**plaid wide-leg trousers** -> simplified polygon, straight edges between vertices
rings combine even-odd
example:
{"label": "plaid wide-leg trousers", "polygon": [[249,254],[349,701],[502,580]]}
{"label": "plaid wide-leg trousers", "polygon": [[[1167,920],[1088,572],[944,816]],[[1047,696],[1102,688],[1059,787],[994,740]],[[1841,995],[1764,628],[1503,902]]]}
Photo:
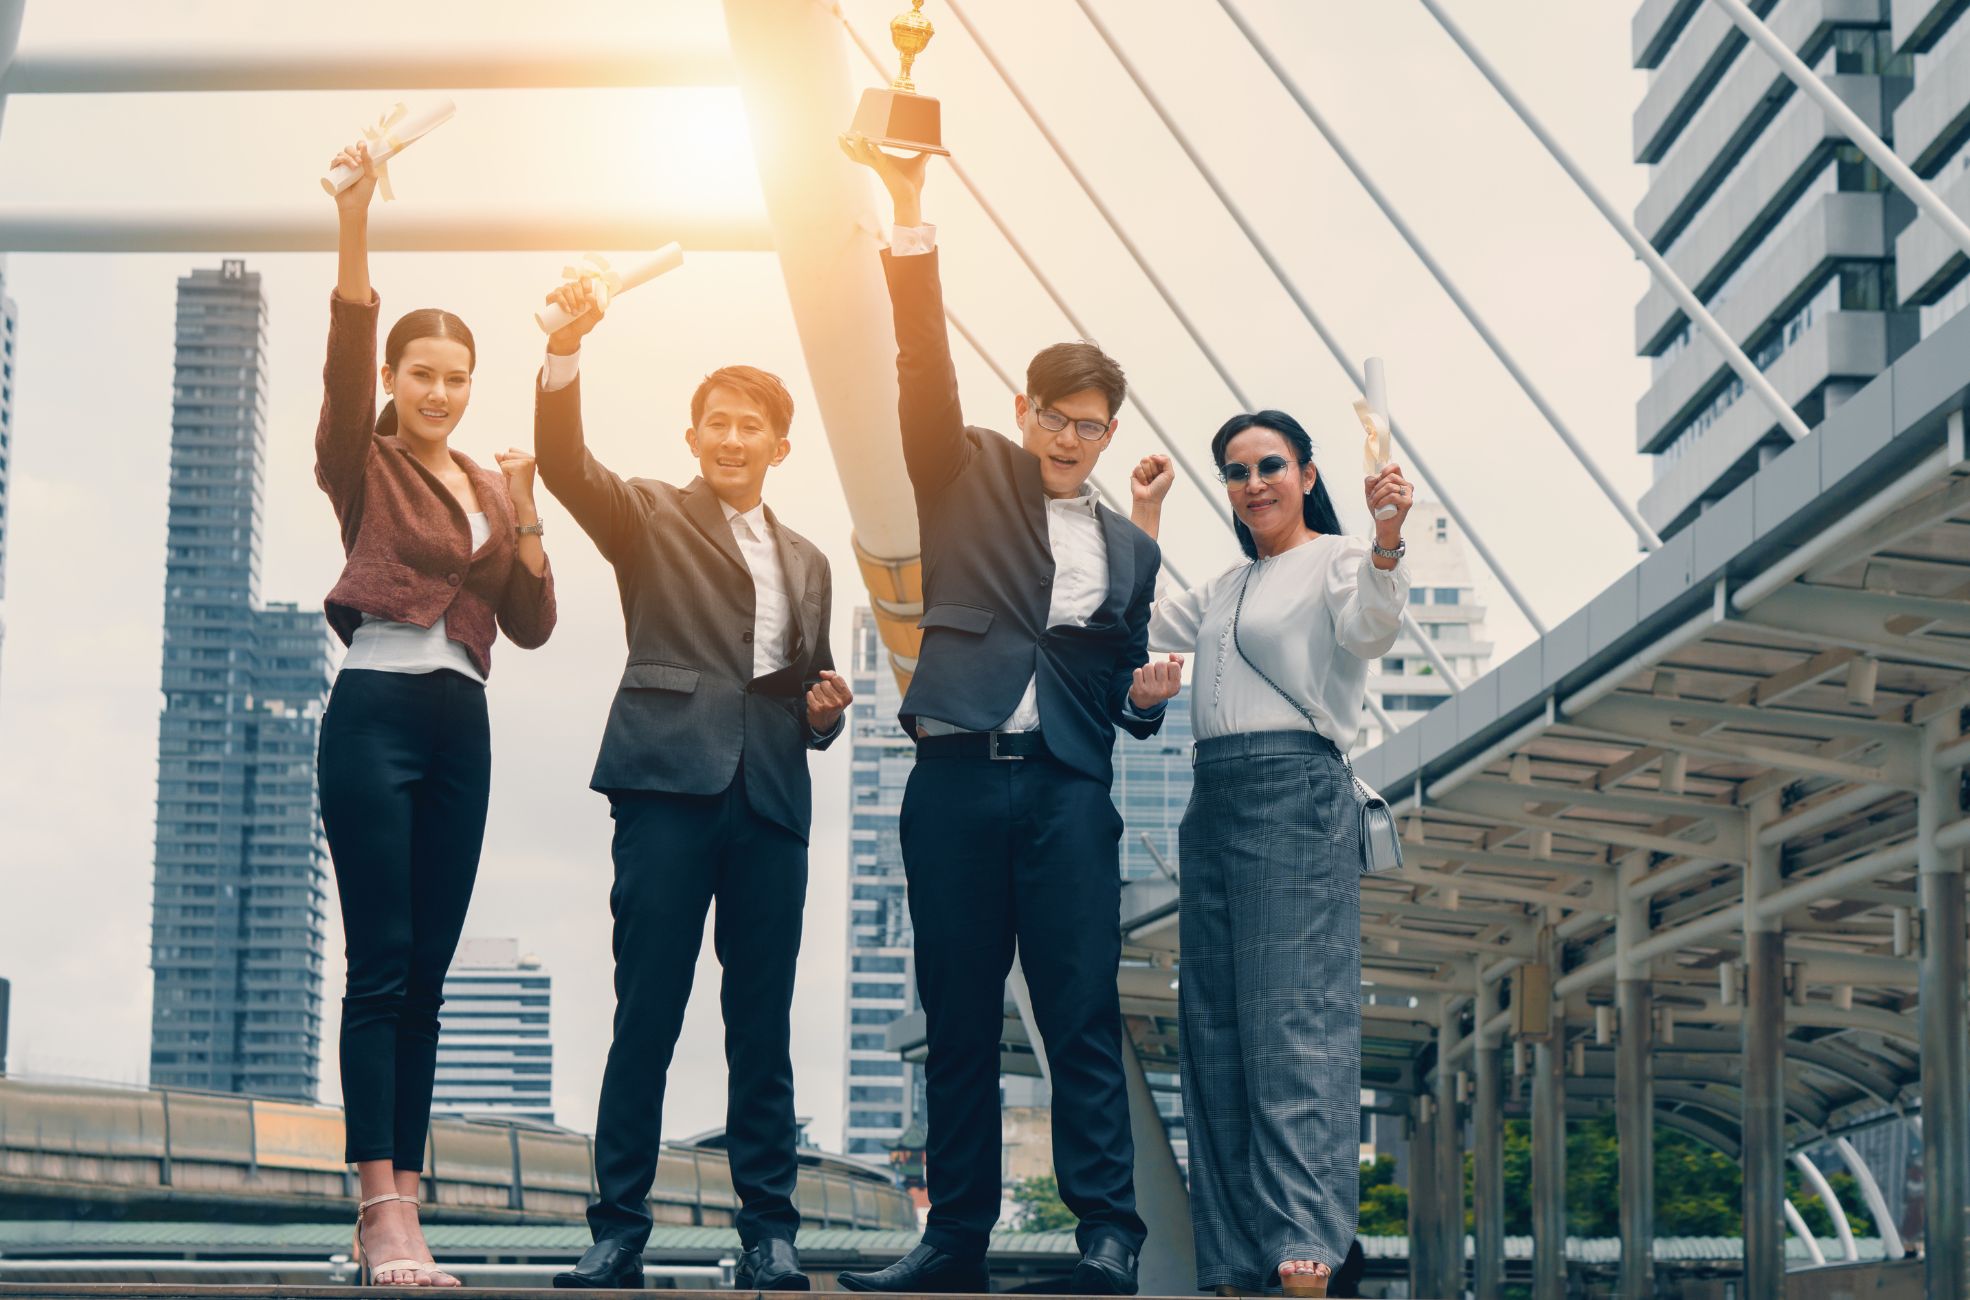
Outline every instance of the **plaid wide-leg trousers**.
{"label": "plaid wide-leg trousers", "polygon": [[1360,839],[1358,805],[1338,754],[1326,740],[1310,732],[1263,732],[1199,741],[1193,793],[1180,828],[1180,963],[1181,1067],[1199,1287],[1261,1288],[1284,1259],[1311,1259],[1339,1268],[1357,1227],[1360,1123]]}

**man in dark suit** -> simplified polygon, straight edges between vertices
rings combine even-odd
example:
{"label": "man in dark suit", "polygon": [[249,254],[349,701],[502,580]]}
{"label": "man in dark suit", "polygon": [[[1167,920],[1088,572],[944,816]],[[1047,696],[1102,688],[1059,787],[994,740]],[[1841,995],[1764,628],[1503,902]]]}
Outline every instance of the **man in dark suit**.
{"label": "man in dark suit", "polygon": [[1017,952],[1051,1068],[1055,1168],[1063,1200],[1078,1216],[1082,1257],[1071,1284],[1081,1294],[1133,1294],[1145,1228],[1135,1208],[1132,1149],[1118,995],[1120,818],[1110,798],[1115,727],[1151,736],[1179,685],[1180,660],[1148,663],[1146,625],[1160,559],[1157,545],[1125,518],[1101,508],[1087,479],[1113,436],[1125,386],[1120,368],[1091,343],[1056,344],[1035,356],[1014,407],[1020,440],[964,424],[947,340],[933,232],[919,212],[924,158],[896,159],[859,140],[844,140],[851,157],[876,169],[896,202],[896,231],[884,263],[894,305],[904,455],[919,511],[926,606],[921,651],[900,715],[919,752],[901,807],[901,835],[916,941],[918,985],[927,1020],[928,1184],[931,1206],[921,1245],[881,1272],[840,1274],[847,1289],[898,1292],[985,1291],[984,1251],[1000,1207],[999,1043],[1005,982]]}
{"label": "man in dark suit", "polygon": [[555,1276],[556,1287],[642,1286],[642,1252],[653,1223],[646,1204],[658,1160],[664,1080],[682,1022],[708,909],[716,898],[714,947],[724,968],[721,994],[729,1075],[727,1144],[744,1253],[735,1278],[740,1289],[809,1290],[793,1243],[800,1219],[792,1203],[797,1171],[789,1018],[806,885],[811,790],[806,754],[835,740],[851,693],[834,670],[829,644],[831,577],[822,552],[777,521],[760,499],[766,472],[787,457],[792,401],[776,377],[749,367],[728,367],[709,375],[693,397],[687,440],[703,473],[684,489],[648,479],[624,480],[602,466],[583,444],[578,367],[580,341],[603,315],[587,285],[578,283],[553,296],[577,318],[551,337],[537,395],[536,455],[542,480],[615,568],[625,617],[629,659],[610,712],[591,786],[611,800],[615,878],[611,893],[617,1010],[598,1114],[595,1153],[598,1198],[588,1212],[594,1243],[574,1269]]}

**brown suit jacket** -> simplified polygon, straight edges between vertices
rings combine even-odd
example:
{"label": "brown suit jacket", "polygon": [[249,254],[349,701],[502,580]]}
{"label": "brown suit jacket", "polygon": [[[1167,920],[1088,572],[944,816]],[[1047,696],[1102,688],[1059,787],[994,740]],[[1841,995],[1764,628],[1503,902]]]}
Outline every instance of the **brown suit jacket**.
{"label": "brown suit jacket", "polygon": [[448,489],[414,457],[401,438],[376,433],[376,345],[380,299],[361,305],[345,302],[332,292],[323,406],[316,434],[316,477],[335,510],[348,560],[324,605],[329,624],[347,645],[365,615],[429,628],[443,615],[448,639],[462,645],[482,674],[488,675],[496,626],[524,649],[543,645],[554,628],[556,609],[551,567],[536,578],[516,557],[514,512],[501,474],[485,470],[455,449],[451,457],[470,477],[492,533],[486,544],[473,553],[466,514]]}

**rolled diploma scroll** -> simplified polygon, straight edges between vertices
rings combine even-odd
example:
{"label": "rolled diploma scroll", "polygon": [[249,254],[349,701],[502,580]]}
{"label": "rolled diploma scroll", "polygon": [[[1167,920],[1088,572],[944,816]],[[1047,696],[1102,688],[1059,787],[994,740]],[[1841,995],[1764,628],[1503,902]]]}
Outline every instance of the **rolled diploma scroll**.
{"label": "rolled diploma scroll", "polygon": [[[1387,466],[1392,456],[1391,425],[1388,410],[1384,364],[1380,357],[1368,357],[1364,362],[1365,401],[1356,401],[1355,409],[1367,435],[1364,451],[1364,472],[1371,476]],[[1397,512],[1394,506],[1386,505],[1374,511],[1377,519],[1392,518]]]}
{"label": "rolled diploma scroll", "polygon": [[[565,267],[563,277],[570,281],[592,279],[604,309],[616,295],[626,292],[681,266],[683,255],[680,245],[674,242],[619,270],[598,254],[588,253],[584,260],[590,265]],[[551,334],[576,318],[554,303],[535,315],[536,322],[544,332]]]}
{"label": "rolled diploma scroll", "polygon": [[[383,115],[376,127],[364,129],[363,135],[369,140],[371,161],[379,167],[416,140],[451,118],[455,112],[455,104],[448,98],[442,98],[422,106],[414,113],[409,113],[401,103]],[[322,188],[331,195],[339,194],[362,176],[361,169],[341,164],[321,179]],[[381,182],[387,199],[387,177]]]}

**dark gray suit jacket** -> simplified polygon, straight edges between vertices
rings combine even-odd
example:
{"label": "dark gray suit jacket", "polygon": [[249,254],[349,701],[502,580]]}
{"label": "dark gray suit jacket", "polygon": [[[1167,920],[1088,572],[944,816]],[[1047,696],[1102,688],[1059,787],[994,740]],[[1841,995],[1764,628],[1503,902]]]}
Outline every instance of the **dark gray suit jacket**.
{"label": "dark gray suit jacket", "polygon": [[804,694],[821,670],[835,667],[830,648],[831,576],[825,555],[766,511],[786,576],[794,628],[791,664],[769,676],[753,679],[755,606],[751,575],[713,491],[699,478],[683,488],[644,478],[625,480],[601,465],[584,445],[578,379],[563,389],[537,392],[535,448],[541,481],[585,530],[617,572],[629,656],[605,729],[590,787],[608,794],[643,792],[708,795],[725,790],[742,764],[746,793],[754,812],[806,838],[812,814],[807,751],[826,748],[842,730],[818,736],[807,724]]}
{"label": "dark gray suit jacket", "polygon": [[921,535],[925,608],[920,656],[901,709],[901,724],[911,736],[920,715],[972,730],[988,730],[1009,717],[1033,679],[1047,748],[1066,766],[1109,784],[1116,726],[1144,739],[1161,727],[1163,708],[1144,719],[1126,710],[1134,670],[1148,661],[1147,627],[1161,555],[1156,543],[1131,522],[1104,507],[1098,510],[1107,550],[1109,590],[1086,626],[1048,626],[1054,567],[1039,460],[1000,433],[964,425],[945,325],[936,252],[902,257],[882,254],[892,298],[898,351],[899,409],[905,463],[915,491]]}

